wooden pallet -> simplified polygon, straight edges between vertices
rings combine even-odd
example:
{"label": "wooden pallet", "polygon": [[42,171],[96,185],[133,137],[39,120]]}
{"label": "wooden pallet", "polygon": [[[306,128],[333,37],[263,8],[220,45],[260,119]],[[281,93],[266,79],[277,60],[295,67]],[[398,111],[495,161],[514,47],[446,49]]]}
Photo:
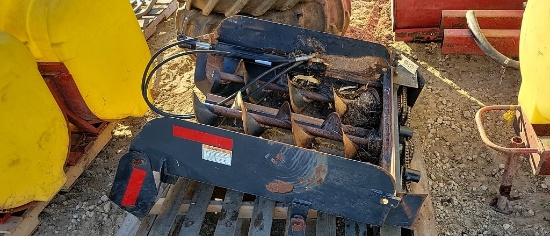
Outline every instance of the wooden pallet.
{"label": "wooden pallet", "polygon": [[[215,199],[216,194],[213,186],[180,178],[175,185],[169,186],[163,185],[156,202],[148,216],[141,220],[130,214],[126,216],[116,236],[145,235],[170,235],[174,234],[185,235],[200,235],[203,224],[215,229],[214,235],[287,235],[288,225],[288,205],[272,201],[258,196],[254,201],[243,201],[243,193],[227,190],[223,199]],[[341,219],[333,215],[327,214],[313,210],[309,210],[306,230],[306,235],[335,235],[343,233],[347,235],[373,235],[372,228],[366,225],[353,221]],[[424,204],[419,217],[415,224],[417,235],[438,235],[435,223],[433,207],[429,195]],[[413,192],[424,193],[429,192],[427,177],[421,150],[417,150],[410,167],[421,171],[423,175],[420,183],[412,185]],[[206,213],[216,213],[217,223],[205,222]],[[272,227],[276,220],[279,229],[272,232]]]}
{"label": "wooden pallet", "polygon": [[[147,14],[143,16],[138,18],[139,24],[146,39],[152,36],[155,32],[158,24],[173,14],[178,8],[179,4],[177,0],[158,0],[155,5]],[[143,6],[141,10],[145,10],[146,6]]]}
{"label": "wooden pallet", "polygon": [[[98,154],[109,141],[112,137],[112,131],[116,126],[116,122],[113,122],[106,125],[95,140],[90,143],[89,147],[83,155],[78,159],[76,164],[72,166],[65,166],[65,173],[67,177],[67,180],[64,185],[59,191],[69,191],[75,183],[77,179],[92,162]],[[18,214],[11,215],[4,224],[0,224],[0,235],[4,234],[5,235],[15,236],[22,235],[30,235],[35,231],[39,224],[39,220],[38,216],[49,203],[49,201],[45,202],[37,202],[29,208]]]}

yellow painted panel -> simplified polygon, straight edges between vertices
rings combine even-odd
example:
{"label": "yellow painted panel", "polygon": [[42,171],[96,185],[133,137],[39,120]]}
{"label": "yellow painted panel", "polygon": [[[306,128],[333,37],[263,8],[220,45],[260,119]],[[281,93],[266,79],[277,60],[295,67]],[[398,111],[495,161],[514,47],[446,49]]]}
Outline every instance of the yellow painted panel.
{"label": "yellow painted panel", "polygon": [[63,115],[38,71],[37,66],[31,53],[25,46],[14,37],[4,32],[0,32],[0,118],[2,116],[0,142],[0,209],[11,209],[33,201],[46,201],[52,198],[66,181],[63,169],[68,151],[69,139],[67,124]]}
{"label": "yellow painted panel", "polygon": [[520,62],[522,78],[522,82],[519,94],[519,103],[526,114],[529,121],[534,124],[550,124],[550,1],[546,0],[529,0],[524,15],[522,25],[520,41]]}
{"label": "yellow painted panel", "polygon": [[2,0],[0,4],[0,29],[11,33],[28,46],[37,61],[45,62],[58,61],[63,62],[73,76],[78,88],[90,110],[98,117],[105,120],[112,120],[124,118],[130,116],[143,116],[148,108],[141,96],[141,77],[150,55],[148,47],[128,0],[95,0],[91,1],[69,0]]}

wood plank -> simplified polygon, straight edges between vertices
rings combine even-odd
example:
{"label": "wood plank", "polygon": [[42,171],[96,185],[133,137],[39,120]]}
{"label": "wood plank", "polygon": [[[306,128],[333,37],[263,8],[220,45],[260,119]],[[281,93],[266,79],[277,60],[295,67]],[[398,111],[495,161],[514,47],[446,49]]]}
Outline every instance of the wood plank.
{"label": "wood plank", "polygon": [[137,234],[139,228],[141,223],[140,219],[133,215],[128,213],[126,213],[127,215],[121,224],[121,225],[115,235],[118,236],[133,236]]}
{"label": "wood plank", "polygon": [[93,143],[91,147],[79,158],[77,163],[73,166],[66,167],[66,173],[67,180],[63,186],[60,191],[64,192],[68,192],[74,185],[80,175],[86,170],[96,157],[99,153],[112,138],[112,132],[118,123],[112,122],[105,126],[98,136],[98,137]]}
{"label": "wood plank", "polygon": [[237,222],[237,228],[235,232],[234,236],[247,236],[248,234],[248,230],[250,226],[250,219],[243,219],[239,218]]}
{"label": "wood plank", "polygon": [[316,233],[317,229],[317,219],[312,219],[308,218],[306,221],[306,229],[305,234],[306,236],[315,235],[319,235]]}
{"label": "wood plank", "polygon": [[159,13],[157,9],[156,8],[151,10],[151,12],[147,15],[142,18],[150,17],[149,14],[159,14],[152,20],[146,21],[142,21],[143,23],[140,22],[140,26],[146,39],[147,39],[153,35],[156,30],[158,24],[162,21],[166,19],[176,11],[179,5],[177,0],[172,0],[169,5],[165,5],[166,7]]}
{"label": "wood plank", "polygon": [[415,235],[435,236],[439,235],[437,230],[434,210],[431,199],[430,187],[429,187],[427,171],[424,160],[422,145],[417,138],[414,142],[415,150],[410,164],[410,168],[420,171],[421,175],[420,183],[411,183],[411,192],[416,193],[427,193],[428,195],[424,202],[417,219],[412,228],[414,228]]}
{"label": "wood plank", "polygon": [[[524,11],[522,10],[475,10],[474,12],[479,24],[481,29],[521,29],[522,18]],[[440,28],[443,29],[468,29],[466,18],[466,14],[467,10],[443,10]]]}
{"label": "wood plank", "polygon": [[[239,211],[238,218],[251,218],[253,213],[254,202],[243,202],[240,207]],[[286,219],[288,210],[285,204],[280,203],[276,203],[273,214],[273,219]],[[223,205],[223,201],[210,201],[209,206],[208,204],[207,212],[216,213],[222,212]],[[160,198],[153,207],[149,213],[153,215],[160,214],[160,211],[165,202],[165,198]],[[178,214],[185,214],[188,212],[190,205],[191,200],[184,200],[181,206],[180,206]],[[310,210],[308,213],[308,218],[317,218],[317,210]]]}
{"label": "wood plank", "polygon": [[346,218],[345,223],[345,235],[348,236],[364,236],[368,235],[367,229],[367,225],[366,224],[357,222],[352,220],[347,220]]}
{"label": "wood plank", "polygon": [[227,190],[222,207],[222,213],[220,218],[217,224],[214,236],[219,236],[234,235],[237,229],[238,217],[240,207],[241,209],[241,205],[243,198],[243,194],[237,191]]}
{"label": "wood plank", "polygon": [[[128,213],[126,218],[129,218],[139,222],[139,224],[136,230],[136,234],[132,234],[133,229],[129,228],[125,228],[121,227],[117,232],[117,236],[119,234],[125,234],[128,230],[128,235],[131,235],[144,236],[148,235],[155,220],[157,216],[158,215],[149,215],[144,218],[145,219],[140,220],[132,215]],[[160,183],[158,197],[157,195],[157,200],[162,197],[166,197],[168,191],[171,186],[169,184],[165,183]],[[160,180],[160,176],[156,176],[158,172],[154,172],[155,180],[161,181]]]}
{"label": "wood plank", "polygon": [[202,183],[199,183],[196,191],[193,197],[191,205],[185,219],[182,224],[179,234],[180,236],[191,235],[199,235],[200,230],[205,216],[208,204],[210,201],[214,188],[214,186]]}
{"label": "wood plank", "polygon": [[272,221],[273,217],[273,211],[275,206],[275,202],[271,200],[261,197],[257,197],[255,201],[253,214],[250,223],[249,234],[247,235],[254,236],[269,236],[271,232]]}
{"label": "wood plank", "polygon": [[175,221],[178,211],[179,210],[177,206],[183,202],[183,197],[186,188],[189,182],[187,179],[179,178],[176,183],[176,184],[171,187],[167,196],[165,204],[162,206],[161,213],[157,217],[153,224],[151,229],[150,234],[155,235],[168,235],[170,232],[172,226]]}
{"label": "wood plank", "polygon": [[336,234],[336,217],[333,215],[321,212],[319,212],[318,215],[317,223],[316,228],[316,235],[323,236],[335,236]]}
{"label": "wood plank", "polygon": [[[105,126],[98,136],[98,138],[90,144],[90,148],[78,159],[76,165],[72,166],[65,166],[65,175],[67,176],[67,180],[63,187],[58,191],[62,192],[66,192],[70,190],[80,175],[84,172],[97,156],[104,146],[109,142],[112,137],[111,131],[116,127],[116,122],[111,122]],[[10,217],[5,224],[0,224],[0,234],[13,235],[30,235],[35,231],[39,224],[39,220],[38,216],[49,203],[50,201],[45,202],[38,202],[29,208],[19,217]]]}
{"label": "wood plank", "polygon": [[[480,55],[486,55],[475,42],[473,37],[469,29],[444,29],[444,39],[442,45],[442,54],[457,54]],[[520,30],[508,30],[482,29],[482,32],[493,47],[503,54],[509,57],[519,57],[519,50]]]}

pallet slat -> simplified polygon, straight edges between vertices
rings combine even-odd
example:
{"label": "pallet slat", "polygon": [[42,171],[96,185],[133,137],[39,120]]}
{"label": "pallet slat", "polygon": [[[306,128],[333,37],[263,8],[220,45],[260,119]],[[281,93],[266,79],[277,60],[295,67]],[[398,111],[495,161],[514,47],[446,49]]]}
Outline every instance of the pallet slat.
{"label": "pallet slat", "polygon": [[346,220],[345,225],[345,235],[348,236],[367,236],[368,234],[367,229],[367,225],[363,223],[361,223],[351,220]]}
{"label": "pallet slat", "polygon": [[[65,166],[65,173],[67,178],[65,185],[58,191],[63,192],[69,191],[76,182],[78,178],[93,161],[106,144],[111,140],[112,136],[111,132],[113,131],[116,126],[116,122],[111,122],[102,129],[96,140],[90,143],[90,148],[79,158],[74,166]],[[25,212],[20,216],[13,216],[8,219],[6,223],[0,225],[0,234],[11,235],[30,235],[35,231],[39,224],[39,220],[38,216],[49,203],[50,202],[38,202],[24,211]]]}
{"label": "pallet slat", "polygon": [[237,230],[238,225],[237,225],[239,218],[238,219],[239,210],[241,206],[243,198],[243,194],[237,191],[227,190],[222,207],[222,216],[219,220],[217,224],[214,236],[219,236],[234,235]]}
{"label": "pallet slat", "polygon": [[178,206],[184,201],[183,197],[188,184],[189,184],[189,180],[181,178],[179,178],[176,183],[170,188],[167,196],[166,201],[162,207],[161,212],[155,220],[149,233],[155,235],[169,235],[171,228],[174,223],[179,211]]}
{"label": "pallet slat", "polygon": [[333,215],[325,213],[320,212],[318,215],[317,223],[316,228],[316,235],[321,236],[336,236],[336,217]]}
{"label": "pallet slat", "polygon": [[186,216],[183,222],[182,227],[179,233],[180,236],[191,235],[199,235],[200,230],[207,210],[208,204],[212,195],[214,188],[214,186],[202,183],[200,183],[197,188],[192,200],[192,203]]}
{"label": "pallet slat", "polygon": [[105,126],[105,127],[100,133],[95,141],[92,141],[93,143],[91,147],[80,157],[76,165],[68,167],[66,171],[67,180],[63,186],[60,191],[64,192],[68,192],[74,185],[79,176],[86,170],[106,144],[111,140],[112,136],[112,131],[116,126],[116,122],[112,122]]}
{"label": "pallet slat", "polygon": [[177,10],[179,5],[177,0],[168,0],[164,1],[158,1],[150,12],[137,20],[141,28],[146,39],[150,38],[156,30],[158,24],[162,21],[166,19],[171,15]]}
{"label": "pallet slat", "polygon": [[272,221],[273,217],[273,210],[275,206],[275,202],[271,200],[261,197],[257,197],[254,205],[254,209],[250,223],[249,234],[247,235],[254,236],[263,236],[261,235],[269,236],[271,232]]}

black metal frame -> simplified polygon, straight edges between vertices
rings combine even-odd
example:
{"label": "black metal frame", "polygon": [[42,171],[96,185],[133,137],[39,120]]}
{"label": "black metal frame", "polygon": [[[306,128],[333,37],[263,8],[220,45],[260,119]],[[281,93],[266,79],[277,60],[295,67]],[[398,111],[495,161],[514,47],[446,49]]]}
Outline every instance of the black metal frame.
{"label": "black metal frame", "polygon": [[[145,217],[153,205],[157,194],[157,188],[153,175],[154,170],[160,172],[161,182],[174,183],[181,177],[290,204],[290,232],[296,235],[302,234],[307,212],[310,208],[368,224],[383,226],[412,227],[427,194],[404,193],[401,189],[401,150],[404,145],[399,143],[399,126],[397,104],[397,85],[393,84],[392,60],[386,48],[381,45],[240,16],[226,19],[216,31],[212,47],[217,50],[230,51],[233,55],[224,59],[224,68],[228,71],[234,70],[239,62],[244,59],[251,75],[257,75],[268,67],[254,61],[259,58],[263,61],[288,61],[291,54],[318,54],[327,61],[348,58],[352,61],[370,60],[377,65],[372,70],[354,71],[339,70],[330,72],[328,68],[323,73],[339,73],[343,80],[349,80],[349,76],[382,73],[381,85],[383,105],[382,123],[380,132],[382,140],[382,154],[379,166],[259,138],[214,127],[172,118],[158,118],[147,123],[130,147],[130,151],[121,158],[113,186],[109,198],[125,210],[139,217]],[[196,84],[202,91],[209,92],[213,84],[206,74],[206,56],[197,56]],[[418,88],[407,88],[411,95],[407,97],[408,106],[413,106],[425,82],[418,74]],[[358,81],[371,84],[374,80]],[[357,78],[349,81],[357,82]]]}

